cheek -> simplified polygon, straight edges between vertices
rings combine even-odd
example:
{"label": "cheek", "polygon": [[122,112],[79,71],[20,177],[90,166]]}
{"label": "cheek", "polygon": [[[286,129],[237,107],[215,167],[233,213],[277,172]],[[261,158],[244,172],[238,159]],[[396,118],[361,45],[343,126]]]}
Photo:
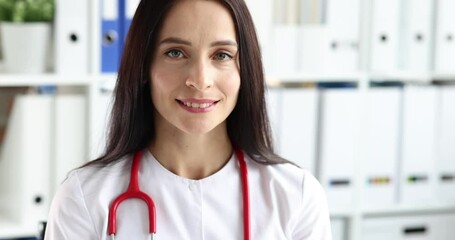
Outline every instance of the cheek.
{"label": "cheek", "polygon": [[240,78],[239,73],[232,73],[234,74],[230,74],[226,80],[227,81],[223,81],[222,87],[224,92],[228,95],[233,96],[233,95],[237,96],[239,91],[240,85]]}
{"label": "cheek", "polygon": [[151,79],[152,93],[155,94],[163,94],[167,93],[173,89],[174,88],[175,88],[178,83],[179,79],[179,74],[175,71],[171,71],[171,70],[164,67],[156,66],[152,69],[157,69],[154,71],[152,70],[151,75]]}

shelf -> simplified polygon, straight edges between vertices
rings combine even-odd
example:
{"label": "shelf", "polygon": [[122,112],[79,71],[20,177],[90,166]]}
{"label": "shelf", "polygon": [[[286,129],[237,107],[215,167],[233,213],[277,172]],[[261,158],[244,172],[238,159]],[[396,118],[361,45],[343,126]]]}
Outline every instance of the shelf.
{"label": "shelf", "polygon": [[115,82],[115,74],[97,75],[61,75],[49,73],[47,74],[41,74],[37,75],[31,74],[0,74],[0,87],[7,87],[30,86],[52,85],[65,86],[87,86],[95,82],[99,82],[102,84],[106,84],[110,82]]}
{"label": "shelf", "polygon": [[435,80],[448,81],[453,81],[455,84],[455,73],[434,73],[433,75],[433,79]]}
{"label": "shelf", "polygon": [[398,81],[416,83],[429,83],[432,81],[433,77],[432,73],[426,72],[419,73],[417,72],[409,72],[395,71],[393,72],[376,72],[368,73],[367,79],[368,77],[371,81],[378,80],[387,82],[388,81]]}
{"label": "shelf", "polygon": [[392,206],[388,207],[384,207],[364,208],[361,212],[363,216],[367,217],[388,216],[393,215],[426,214],[430,213],[430,214],[434,213],[455,212],[455,203],[436,203],[434,204],[411,204]]}
{"label": "shelf", "polygon": [[341,209],[329,209],[330,217],[335,218],[351,218],[358,214],[354,209],[345,208]]}
{"label": "shelf", "polygon": [[334,73],[326,72],[317,72],[313,73],[307,72],[302,72],[293,74],[285,75],[270,75],[266,77],[268,84],[273,86],[280,83],[284,83],[288,82],[295,83],[305,83],[326,82],[356,82],[360,79],[364,77],[364,74],[360,72],[344,73],[346,72],[332,72]]}
{"label": "shelf", "polygon": [[455,212],[455,202],[451,203],[447,203],[421,204],[405,204],[390,206],[361,207],[359,208],[346,208],[330,209],[330,216],[334,218],[351,218],[356,216],[371,217],[391,216],[404,215],[430,214],[451,212]]}

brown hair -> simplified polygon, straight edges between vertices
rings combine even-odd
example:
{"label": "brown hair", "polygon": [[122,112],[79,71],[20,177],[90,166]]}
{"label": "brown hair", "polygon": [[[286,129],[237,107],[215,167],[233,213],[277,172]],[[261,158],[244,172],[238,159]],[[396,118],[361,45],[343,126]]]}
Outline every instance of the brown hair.
{"label": "brown hair", "polygon": [[[166,14],[178,0],[142,0],[137,9],[127,37],[116,83],[106,148],[102,156],[86,164],[85,166],[94,164],[105,165],[116,161],[128,154],[132,154],[147,147],[155,136],[153,107],[150,94],[150,68],[162,22]],[[234,21],[239,49],[239,58],[241,85],[236,106],[227,119],[227,131],[233,145],[240,148],[256,161],[269,164],[280,163],[286,161],[274,154],[269,121],[267,115],[264,92],[265,92],[265,84],[260,50],[252,19],[244,0],[217,0],[229,10]]]}

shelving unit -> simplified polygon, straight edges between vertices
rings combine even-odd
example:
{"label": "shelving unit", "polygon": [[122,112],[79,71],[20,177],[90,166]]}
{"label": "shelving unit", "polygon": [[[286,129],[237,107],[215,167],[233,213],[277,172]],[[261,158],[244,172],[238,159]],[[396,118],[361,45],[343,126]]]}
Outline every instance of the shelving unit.
{"label": "shelving unit", "polygon": [[[372,23],[371,17],[374,0],[360,0],[359,25],[359,40],[358,71],[310,72],[301,71],[291,72],[287,74],[271,74],[267,76],[268,86],[275,88],[298,88],[310,84],[333,82],[344,83],[353,83],[357,85],[356,89],[363,98],[370,92],[370,82],[397,82],[412,85],[430,85],[435,81],[447,83],[455,83],[455,66],[453,72],[435,72],[431,70],[423,72],[413,72],[398,70],[383,72],[369,71],[369,62],[371,58],[370,27]],[[116,74],[99,74],[100,64],[96,59],[100,59],[100,48],[98,44],[101,38],[99,33],[101,28],[98,20],[100,12],[99,1],[90,1],[90,21],[94,24],[90,24],[90,62],[89,73],[76,75],[62,75],[51,73],[37,75],[23,74],[3,74],[0,62],[0,87],[6,87],[54,85],[58,87],[73,87],[82,88],[88,104],[87,113],[87,133],[94,133],[97,129],[97,121],[96,116],[98,111],[96,104],[99,100],[103,91],[109,91],[113,89],[116,78]],[[455,203],[446,202],[410,205],[398,204],[391,206],[363,207],[358,197],[363,195],[361,184],[354,185],[355,204],[351,207],[331,209],[331,217],[335,219],[341,219],[345,222],[347,235],[345,240],[362,240],[362,226],[365,219],[387,216],[391,217],[396,216],[421,215],[444,213],[455,213]],[[17,225],[6,219],[0,214],[0,239],[17,237],[32,236],[36,234],[37,229]],[[363,148],[359,147],[355,161],[357,170],[353,179],[357,184],[365,180],[363,175],[364,169],[360,156],[364,156]],[[96,154],[92,149],[96,144],[98,139],[89,134],[87,141],[87,159],[92,159]],[[365,132],[368,128],[364,121],[360,121],[360,130],[356,136],[359,146],[362,146]],[[274,0],[246,0],[246,2],[262,4],[274,4]],[[267,26],[258,27],[268,33]],[[362,101],[358,108],[365,109]],[[265,19],[263,16],[257,19]],[[433,0],[435,4],[437,0]]]}
{"label": "shelving unit", "polygon": [[[432,17],[431,31],[429,36],[431,44],[430,66],[422,71],[414,71],[398,68],[386,71],[377,71],[371,70],[370,62],[372,58],[371,41],[374,8],[379,0],[360,0],[359,5],[359,21],[358,71],[346,73],[341,71],[312,73],[297,71],[284,74],[269,74],[271,86],[285,90],[289,88],[315,88],[307,83],[343,82],[348,83],[353,83],[357,85],[356,90],[360,96],[358,109],[365,113],[367,96],[372,90],[371,83],[381,83],[385,84],[394,83],[406,86],[426,86],[455,85],[455,65],[451,72],[440,72],[433,70],[435,58],[435,38],[437,17]],[[344,221],[345,232],[344,240],[364,240],[362,230],[365,220],[383,217],[418,216],[424,217],[438,214],[449,213],[455,215],[455,202],[443,202],[412,204],[399,203],[388,206],[375,206],[369,207],[363,206],[360,198],[364,194],[361,183],[365,181],[364,175],[365,169],[362,159],[365,154],[365,144],[362,140],[366,139],[365,135],[368,130],[366,123],[366,116],[362,114],[360,122],[359,131],[356,136],[357,142],[357,149],[355,163],[356,167],[355,176],[351,176],[354,183],[354,203],[350,206],[330,209],[331,218]],[[271,34],[274,26],[273,11],[264,6],[264,11],[253,11],[253,18],[257,21],[267,24],[257,28],[262,31],[265,44],[270,44]],[[274,10],[279,9],[276,5],[278,1],[284,5],[289,4],[293,6],[297,2],[323,2],[330,5],[330,1],[280,1],[268,0],[264,1],[254,0],[246,0],[253,6],[260,8],[260,4],[271,5]],[[431,0],[432,14],[438,14],[437,4],[444,0]],[[401,0],[397,4],[409,7],[407,0]],[[291,21],[287,27],[296,27],[296,21]],[[399,17],[404,16],[404,9],[400,11]],[[288,36],[299,36],[298,32]],[[356,1],[341,1],[345,3],[351,3]],[[285,52],[290,54],[294,51],[290,50]],[[403,27],[402,19],[399,27]],[[436,239],[438,240],[452,240],[451,239]],[[383,1],[387,3],[396,1]],[[293,11],[292,7],[287,10]],[[272,16],[265,15],[270,13]],[[313,24],[310,28],[314,28]]]}

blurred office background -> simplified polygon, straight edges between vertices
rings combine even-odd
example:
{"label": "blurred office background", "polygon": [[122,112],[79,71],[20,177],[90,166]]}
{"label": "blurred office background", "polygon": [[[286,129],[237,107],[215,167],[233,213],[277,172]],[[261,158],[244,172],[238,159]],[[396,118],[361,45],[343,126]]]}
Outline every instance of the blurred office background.
{"label": "blurred office background", "polygon": [[[325,188],[329,203],[334,240],[455,240],[455,165],[455,30],[455,0],[246,0],[256,25],[262,51],[267,81],[267,101],[277,152],[312,172]],[[0,239],[38,238],[39,223],[45,221],[53,194],[69,170],[97,156],[102,151],[111,97],[124,38],[139,0],[37,0],[34,6],[27,6],[24,0],[0,0],[0,172]],[[23,4],[10,11],[10,4]]]}

